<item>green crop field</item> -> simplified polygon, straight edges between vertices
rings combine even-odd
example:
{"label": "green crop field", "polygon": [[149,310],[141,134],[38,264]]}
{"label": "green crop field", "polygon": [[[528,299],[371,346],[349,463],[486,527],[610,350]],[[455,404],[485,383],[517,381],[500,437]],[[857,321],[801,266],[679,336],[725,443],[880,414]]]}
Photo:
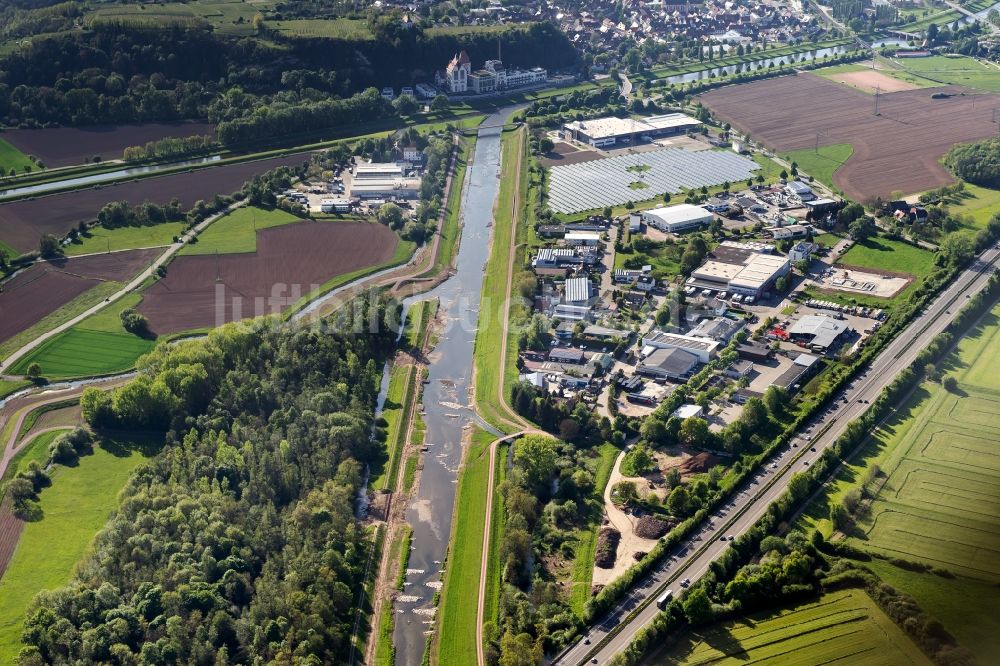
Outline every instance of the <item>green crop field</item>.
{"label": "green crop field", "polygon": [[187,245],[180,251],[179,255],[193,255],[247,253],[256,252],[256,231],[301,221],[303,219],[279,209],[267,210],[249,206],[239,208],[214,222],[198,236],[197,243]]}
{"label": "green crop field", "polygon": [[880,237],[873,237],[863,242],[854,243],[850,249],[839,258],[838,264],[870,269],[874,272],[885,271],[908,274],[920,278],[932,272],[934,267],[934,253],[903,242]]}
{"label": "green crop field", "polygon": [[[935,568],[935,573],[912,573],[882,562],[867,562],[890,582],[914,596],[928,612],[959,638],[961,644],[980,655],[995,655],[1000,648],[1000,639],[994,612],[973,613],[969,603],[984,609],[1000,602],[1000,461],[996,453],[1000,440],[1000,352],[1000,305],[958,343],[957,351],[938,366],[958,380],[958,392],[950,393],[937,382],[923,382],[910,399],[871,436],[859,455],[852,459],[830,486],[826,496],[811,505],[802,519],[803,526],[817,528],[830,535],[829,505],[841,502],[846,493],[859,485],[868,468],[876,464],[881,471],[876,494],[868,510],[858,518],[846,538],[850,544],[887,558],[897,558]],[[977,590],[959,603],[962,589]]]}
{"label": "green crop field", "polygon": [[437,657],[432,663],[451,664],[469,663],[470,657],[476,654],[476,622],[484,531],[487,497],[485,490],[488,486],[489,470],[489,446],[494,438],[489,432],[475,428],[459,478],[444,587],[438,612],[438,632]]}
{"label": "green crop field", "polygon": [[55,336],[16,362],[10,371],[15,374],[23,374],[32,363],[37,362],[41,366],[42,376],[51,379],[59,379],[107,374],[126,370],[133,366],[137,358],[152,349],[156,342],[129,334],[87,330],[74,327]]}
{"label": "green crop field", "polygon": [[876,605],[862,590],[844,590],[825,595],[818,601],[782,610],[759,613],[734,621],[718,623],[680,638],[675,646],[649,661],[656,664],[804,664],[844,663],[853,666],[883,666],[887,664],[927,664],[931,663],[909,639]]}
{"label": "green crop field", "polygon": [[893,77],[919,85],[939,84],[955,84],[990,92],[1000,92],[1000,67],[965,56],[947,55],[922,58],[896,59],[888,61],[882,72]]}
{"label": "green crop field", "polygon": [[854,151],[852,144],[836,144],[821,147],[817,150],[813,149],[806,149],[787,153],[786,159],[795,162],[800,170],[813,177],[833,189],[837,189],[833,182],[833,175],[851,156]]}
{"label": "green crop field", "polygon": [[222,34],[239,35],[249,35],[253,33],[253,17],[258,13],[274,5],[270,0],[195,0],[191,2],[165,2],[161,4],[148,4],[144,3],[103,6],[87,15],[87,21],[120,21],[146,26],[162,25],[168,27],[173,24],[210,25],[212,29]]}
{"label": "green crop field", "polygon": [[179,236],[187,226],[181,222],[171,222],[151,226],[131,227],[123,227],[112,229],[105,229],[101,227],[94,227],[89,230],[88,235],[64,247],[68,256],[132,249],[165,246],[172,243],[175,236]]}
{"label": "green crop field", "polygon": [[41,590],[58,588],[69,582],[75,566],[117,505],[117,497],[132,472],[151,452],[148,447],[113,441],[108,447],[96,446],[93,455],[83,456],[76,467],[57,466],[52,475],[53,484],[39,493],[43,519],[26,525],[10,565],[0,580],[0,663],[11,664],[21,647],[20,634],[26,612],[32,599]]}
{"label": "green crop field", "polygon": [[8,175],[13,168],[19,174],[24,172],[25,167],[36,168],[35,164],[23,153],[4,139],[0,138],[0,175]]}

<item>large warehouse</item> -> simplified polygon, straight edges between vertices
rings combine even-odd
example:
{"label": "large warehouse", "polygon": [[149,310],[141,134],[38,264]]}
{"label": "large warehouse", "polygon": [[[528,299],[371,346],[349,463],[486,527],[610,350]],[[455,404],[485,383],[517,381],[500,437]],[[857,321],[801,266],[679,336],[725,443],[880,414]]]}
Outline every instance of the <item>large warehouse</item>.
{"label": "large warehouse", "polygon": [[643,221],[648,225],[665,232],[678,233],[708,226],[714,218],[713,214],[701,207],[689,204],[680,204],[672,206],[652,209],[642,213]]}
{"label": "large warehouse", "polygon": [[579,141],[595,147],[613,146],[619,143],[629,144],[642,140],[648,141],[660,137],[681,134],[703,123],[683,113],[672,113],[639,119],[610,117],[566,123],[563,128],[563,138]]}
{"label": "large warehouse", "polygon": [[789,273],[791,266],[787,257],[769,254],[771,246],[724,241],[710,254],[708,259],[691,274],[686,284],[701,289],[710,289],[759,298],[766,292],[771,289],[778,278]]}

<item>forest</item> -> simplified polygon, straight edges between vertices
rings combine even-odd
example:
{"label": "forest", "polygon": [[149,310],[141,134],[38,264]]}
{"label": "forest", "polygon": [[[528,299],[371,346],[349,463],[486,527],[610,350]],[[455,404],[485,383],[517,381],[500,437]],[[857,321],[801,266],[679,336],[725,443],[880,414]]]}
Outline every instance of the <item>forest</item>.
{"label": "forest", "polygon": [[[503,32],[426,36],[417,29],[403,39],[388,33],[375,40],[358,41],[278,35],[268,39],[225,37],[199,26],[152,26],[98,21],[85,30],[35,38],[30,45],[0,58],[0,122],[12,126],[80,125],[207,118],[216,123],[244,119],[252,125],[256,116],[269,116],[273,121],[259,131],[272,130],[283,122],[308,122],[327,117],[340,101],[373,86],[404,85],[433,80],[433,72],[445,66],[455,52],[465,49],[476,64],[496,54],[499,42],[510,65],[576,68],[578,54],[562,33],[549,23],[514,26]],[[356,117],[338,117],[335,122],[357,122]]]}
{"label": "forest", "polygon": [[123,492],[120,508],[98,537],[69,586],[40,595],[26,623],[20,663],[339,663],[348,647],[370,539],[353,514],[353,499],[361,486],[363,466],[380,445],[373,414],[383,363],[395,340],[384,306],[360,308],[374,318],[378,328],[357,327],[366,333],[335,333],[277,325],[273,320],[223,327],[201,340],[160,347],[140,361],[136,379],[108,393],[90,389],[81,398],[82,412],[93,430],[165,430],[165,446],[155,458],[138,469]]}
{"label": "forest", "polygon": [[977,143],[957,145],[948,152],[944,159],[946,165],[960,178],[977,185],[993,188],[1000,187],[1000,139],[992,138]]}

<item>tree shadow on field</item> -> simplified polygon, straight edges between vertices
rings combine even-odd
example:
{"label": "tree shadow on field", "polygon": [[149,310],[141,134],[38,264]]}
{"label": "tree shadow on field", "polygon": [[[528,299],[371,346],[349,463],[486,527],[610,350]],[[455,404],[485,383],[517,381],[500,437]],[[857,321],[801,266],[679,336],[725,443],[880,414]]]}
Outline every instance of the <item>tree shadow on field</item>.
{"label": "tree shadow on field", "polygon": [[165,434],[157,431],[103,431],[100,436],[98,442],[101,448],[115,457],[128,457],[135,453],[147,458],[154,456],[161,450],[165,440]]}

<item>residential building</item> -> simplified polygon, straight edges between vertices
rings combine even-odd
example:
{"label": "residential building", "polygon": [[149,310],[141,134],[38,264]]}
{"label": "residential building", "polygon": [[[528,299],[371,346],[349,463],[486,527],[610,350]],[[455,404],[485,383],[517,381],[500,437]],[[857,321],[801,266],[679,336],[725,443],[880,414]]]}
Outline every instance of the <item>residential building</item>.
{"label": "residential building", "polygon": [[391,87],[384,87],[381,91],[381,95],[385,100],[391,101],[395,98],[394,89]]}
{"label": "residential building", "polygon": [[482,69],[473,71],[468,54],[464,50],[454,56],[443,71],[436,73],[436,83],[449,92],[456,94],[470,93],[479,94],[487,94],[503,90],[525,87],[544,83],[548,80],[547,70],[537,67],[526,70],[507,69],[500,60],[487,60]]}
{"label": "residential building", "polygon": [[443,73],[439,73],[438,78],[438,85],[444,87],[444,89],[451,93],[466,93],[469,89],[469,79],[471,72],[471,61],[466,51],[462,50],[460,53],[456,54],[446,67]]}
{"label": "residential building", "polygon": [[790,249],[788,256],[791,263],[796,263],[800,261],[809,261],[814,253],[818,250],[818,244],[802,241],[800,241]]}
{"label": "residential building", "polygon": [[769,235],[776,240],[783,240],[800,238],[804,238],[813,232],[813,227],[809,225],[799,224],[790,224],[783,226],[769,227],[764,230],[765,234]]}

